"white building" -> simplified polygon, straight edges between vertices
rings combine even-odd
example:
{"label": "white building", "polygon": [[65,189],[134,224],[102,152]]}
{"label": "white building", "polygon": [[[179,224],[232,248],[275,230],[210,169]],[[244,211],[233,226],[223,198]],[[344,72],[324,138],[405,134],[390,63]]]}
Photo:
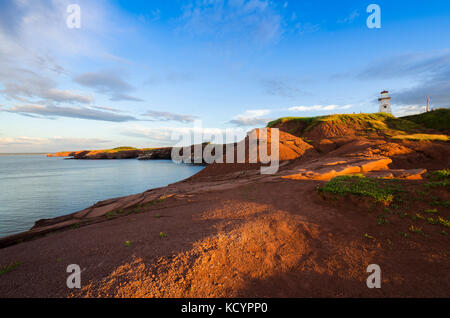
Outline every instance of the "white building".
{"label": "white building", "polygon": [[392,114],[392,111],[390,106],[390,102],[391,98],[388,91],[383,91],[382,93],[381,91],[381,96],[378,100],[380,103],[379,112],[388,113],[388,114]]}

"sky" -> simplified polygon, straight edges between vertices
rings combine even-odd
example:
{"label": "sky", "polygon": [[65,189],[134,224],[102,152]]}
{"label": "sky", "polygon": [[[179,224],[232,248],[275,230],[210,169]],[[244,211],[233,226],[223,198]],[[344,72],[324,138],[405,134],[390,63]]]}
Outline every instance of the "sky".
{"label": "sky", "polygon": [[[378,112],[378,94],[383,90],[389,90],[392,96],[392,111],[398,116],[422,112],[429,94],[433,107],[450,107],[450,2],[438,0],[383,1],[269,0],[110,0],[0,0],[0,153],[33,152],[50,152],[89,149],[107,149],[120,146],[151,147],[175,145],[173,133],[205,128],[210,132],[232,131],[238,134],[265,125],[267,121],[286,116],[304,117],[340,113]],[[372,2],[381,8],[381,28],[369,28],[366,21],[372,13],[366,9]],[[76,3],[80,9],[80,27],[69,28],[67,21],[73,12],[67,7]]]}

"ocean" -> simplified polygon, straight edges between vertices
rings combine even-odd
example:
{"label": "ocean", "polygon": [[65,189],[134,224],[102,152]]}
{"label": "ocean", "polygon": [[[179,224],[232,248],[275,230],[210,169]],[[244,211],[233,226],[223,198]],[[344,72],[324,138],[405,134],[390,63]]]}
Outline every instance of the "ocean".
{"label": "ocean", "polygon": [[48,158],[44,155],[0,155],[0,238],[30,229],[38,219],[51,218],[68,214],[84,209],[101,200],[144,192],[149,189],[160,187],[188,178],[204,168],[200,166],[174,163],[170,160],[152,160],[142,161],[134,159],[124,160],[67,160],[63,158]]}

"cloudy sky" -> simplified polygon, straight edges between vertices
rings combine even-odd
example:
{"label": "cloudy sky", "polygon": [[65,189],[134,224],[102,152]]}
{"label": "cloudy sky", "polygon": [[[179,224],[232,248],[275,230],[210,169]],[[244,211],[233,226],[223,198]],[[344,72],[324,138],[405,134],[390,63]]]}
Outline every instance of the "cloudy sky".
{"label": "cloudy sky", "polygon": [[[198,122],[210,129],[249,129],[262,126],[269,120],[284,116],[308,116],[337,113],[374,112],[378,109],[376,98],[381,90],[391,90],[394,114],[399,115],[420,112],[429,93],[434,107],[450,107],[450,2],[437,0],[375,1],[381,8],[381,29],[369,29],[366,24],[368,2],[357,0],[328,1],[322,0],[175,0],[123,1],[81,0],[0,0],[0,152],[46,152],[113,147],[125,145],[144,147],[172,145],[171,131],[191,128]],[[81,9],[81,28],[68,28],[68,4],[78,4]]]}

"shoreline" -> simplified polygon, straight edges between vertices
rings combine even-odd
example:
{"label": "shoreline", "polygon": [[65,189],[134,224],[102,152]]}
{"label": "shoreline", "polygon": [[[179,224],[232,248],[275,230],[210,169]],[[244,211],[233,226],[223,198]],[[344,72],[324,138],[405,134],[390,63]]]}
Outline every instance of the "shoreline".
{"label": "shoreline", "polygon": [[[157,181],[143,180],[139,181],[129,177],[127,183],[131,184],[133,191],[130,189],[122,191],[108,191],[98,188],[95,195],[85,195],[82,189],[78,189],[74,192],[88,199],[77,201],[68,208],[69,212],[67,210],[68,205],[63,205],[67,208],[61,209],[57,204],[53,212],[47,208],[48,204],[44,204],[36,211],[32,210],[33,213],[42,217],[37,217],[20,220],[17,224],[23,228],[18,230],[14,233],[6,233],[0,237],[0,248],[25,241],[45,234],[57,230],[69,227],[66,223],[55,226],[50,229],[42,228],[44,223],[58,223],[68,219],[79,212],[89,208],[94,204],[102,204],[102,202],[118,199],[138,194],[163,187],[167,185],[169,180],[173,180],[172,182],[178,182],[182,181],[196,173],[204,167],[193,168],[199,164],[181,164],[184,166],[192,166],[192,168],[177,167],[178,165],[167,159],[162,159],[161,164],[165,167],[169,167],[170,171],[166,172],[168,179],[161,180],[157,178],[160,174],[155,171]],[[111,179],[97,173],[95,177],[102,181],[99,185],[101,187]],[[145,166],[151,167],[143,169],[148,172],[148,169],[158,169],[159,163],[153,163]],[[49,183],[56,182],[60,182],[66,178],[60,177],[53,182],[53,177],[47,178]],[[70,193],[59,191],[57,195],[65,195],[70,202],[71,198]],[[72,180],[77,187],[81,187],[84,181],[82,180]],[[5,221],[14,220],[14,210],[10,212],[11,217],[5,216]],[[105,167],[103,163],[100,162],[91,167],[95,169]],[[29,156],[28,162],[34,163],[34,156]],[[58,167],[63,170],[66,165],[61,162]],[[13,200],[8,202],[4,202],[4,204],[16,204]],[[24,207],[25,211],[30,211],[30,205]],[[41,156],[35,160],[46,160],[45,157]],[[62,160],[74,160],[69,158],[59,158]],[[110,166],[120,168],[121,164]],[[84,159],[98,161],[103,159]],[[70,190],[67,186],[63,189]],[[28,195],[34,196],[33,192]],[[71,225],[77,224],[72,221]],[[126,159],[115,159],[120,161]],[[137,165],[137,163],[130,165],[133,166]],[[51,167],[54,164],[49,163]],[[7,214],[8,210],[4,209]],[[80,167],[77,163],[76,167]],[[110,195],[114,193],[117,195]],[[72,207],[75,205],[76,209]],[[81,164],[81,167],[85,166]]]}

